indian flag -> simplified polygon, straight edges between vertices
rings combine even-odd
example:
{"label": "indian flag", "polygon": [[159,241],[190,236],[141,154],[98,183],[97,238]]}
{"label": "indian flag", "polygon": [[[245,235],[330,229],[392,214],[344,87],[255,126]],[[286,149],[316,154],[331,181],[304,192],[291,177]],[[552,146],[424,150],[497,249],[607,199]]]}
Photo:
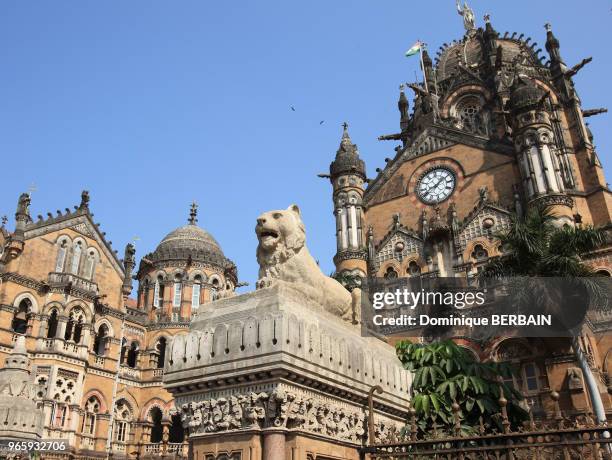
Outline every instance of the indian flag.
{"label": "indian flag", "polygon": [[406,50],[405,56],[408,57],[418,54],[421,50],[424,44],[424,43],[419,40],[417,40],[417,41],[407,52]]}

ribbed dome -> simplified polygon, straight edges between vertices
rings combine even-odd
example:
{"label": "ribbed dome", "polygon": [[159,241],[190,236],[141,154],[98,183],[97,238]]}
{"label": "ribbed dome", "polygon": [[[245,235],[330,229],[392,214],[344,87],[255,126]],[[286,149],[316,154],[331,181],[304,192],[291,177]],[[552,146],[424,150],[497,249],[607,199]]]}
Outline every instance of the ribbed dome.
{"label": "ribbed dome", "polygon": [[168,260],[185,259],[190,258],[194,260],[198,260],[224,266],[227,261],[219,244],[210,233],[198,226],[192,223],[178,228],[166,235],[152,254],[152,260]]}
{"label": "ribbed dome", "polygon": [[178,249],[185,248],[192,250],[196,250],[200,249],[223,254],[221,249],[218,243],[210,233],[198,226],[193,224],[189,224],[182,227],[177,228],[164,237],[158,246],[156,252],[159,250]]}

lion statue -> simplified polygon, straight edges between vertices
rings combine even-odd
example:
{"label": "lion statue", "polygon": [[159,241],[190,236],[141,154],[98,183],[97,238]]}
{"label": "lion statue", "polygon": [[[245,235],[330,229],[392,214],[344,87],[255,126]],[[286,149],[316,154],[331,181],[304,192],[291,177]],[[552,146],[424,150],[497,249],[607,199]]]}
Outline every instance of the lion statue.
{"label": "lion statue", "polygon": [[277,210],[266,212],[259,216],[255,230],[258,239],[257,258],[260,267],[259,272],[259,278],[256,287],[260,289],[279,283],[290,283],[301,291],[309,298],[322,305],[325,310],[345,320],[355,324],[359,323],[360,293],[357,288],[351,293],[336,280],[323,274],[317,263],[311,255],[306,245],[305,227],[302,221],[299,206],[292,205],[286,210]]}

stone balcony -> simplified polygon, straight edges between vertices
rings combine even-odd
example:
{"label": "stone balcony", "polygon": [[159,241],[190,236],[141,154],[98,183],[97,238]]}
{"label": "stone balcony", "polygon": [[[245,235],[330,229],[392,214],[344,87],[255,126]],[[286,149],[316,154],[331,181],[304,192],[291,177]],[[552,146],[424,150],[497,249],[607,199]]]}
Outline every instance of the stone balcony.
{"label": "stone balcony", "polygon": [[121,364],[119,372],[121,376],[136,380],[140,380],[141,376],[141,372],[140,370]]}
{"label": "stone balcony", "polygon": [[94,282],[70,273],[66,273],[50,272],[48,282],[51,287],[66,287],[70,286],[74,288],[88,292],[92,294],[98,294],[98,288],[97,283]]}
{"label": "stone balcony", "polygon": [[72,341],[67,341],[61,338],[47,338],[45,339],[38,339],[39,343],[38,347],[40,351],[50,353],[59,353],[68,356],[80,359],[88,359],[89,352],[86,345],[82,344],[78,344]]}

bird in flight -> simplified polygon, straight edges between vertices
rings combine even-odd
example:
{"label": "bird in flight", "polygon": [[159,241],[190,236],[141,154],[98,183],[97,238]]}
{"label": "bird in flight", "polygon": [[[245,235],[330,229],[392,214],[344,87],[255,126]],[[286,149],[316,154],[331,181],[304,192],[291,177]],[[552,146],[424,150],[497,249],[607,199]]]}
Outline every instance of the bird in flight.
{"label": "bird in flight", "polygon": [[290,106],[291,110],[295,112],[295,110],[294,106]]}
{"label": "bird in flight", "polygon": [[320,121],[319,125],[320,124],[321,126],[324,122],[324,121],[325,120]]}

